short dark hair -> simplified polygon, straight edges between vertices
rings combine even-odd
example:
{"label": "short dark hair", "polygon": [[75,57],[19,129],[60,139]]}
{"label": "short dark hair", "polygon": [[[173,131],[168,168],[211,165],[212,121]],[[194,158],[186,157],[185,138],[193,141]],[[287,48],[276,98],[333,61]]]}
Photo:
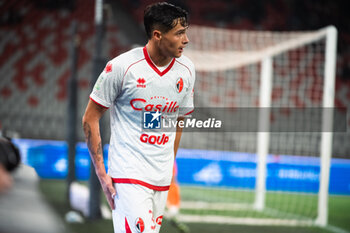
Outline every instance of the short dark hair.
{"label": "short dark hair", "polygon": [[[183,9],[179,7],[166,2],[159,2],[147,6],[144,11],[144,24],[146,33],[149,40],[152,36],[152,31],[155,29],[159,29],[161,32],[166,33],[176,26],[178,22],[184,27],[188,25],[188,12]],[[178,19],[178,21],[175,20]]]}

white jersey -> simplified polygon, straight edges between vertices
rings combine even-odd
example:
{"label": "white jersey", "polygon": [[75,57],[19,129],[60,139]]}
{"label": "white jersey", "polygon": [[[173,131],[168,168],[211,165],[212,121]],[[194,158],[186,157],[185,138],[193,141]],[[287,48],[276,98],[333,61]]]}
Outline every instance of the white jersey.
{"label": "white jersey", "polygon": [[[174,58],[168,66],[161,72],[151,60],[145,47],[143,48],[136,48],[119,56],[108,62],[104,70],[99,77],[90,96],[94,102],[106,108],[111,107],[110,112],[111,137],[109,149],[108,168],[108,173],[115,183],[136,183],[158,191],[168,190],[171,181],[174,158],[174,148],[175,132],[160,132],[144,131],[142,127],[142,111],[178,112],[183,108],[191,112],[193,108],[193,91],[195,79],[195,72],[193,63],[186,57]],[[183,116],[189,112],[180,112]]]}

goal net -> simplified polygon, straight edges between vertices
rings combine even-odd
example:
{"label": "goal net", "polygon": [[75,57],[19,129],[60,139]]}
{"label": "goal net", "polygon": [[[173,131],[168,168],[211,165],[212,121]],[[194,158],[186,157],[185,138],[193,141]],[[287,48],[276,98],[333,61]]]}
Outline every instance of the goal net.
{"label": "goal net", "polygon": [[178,167],[178,179],[181,185],[182,209],[182,221],[192,221],[247,224],[306,225],[316,224],[327,225],[327,205],[332,135],[333,115],[326,112],[333,108],[335,70],[336,30],[333,26],[316,31],[300,32],[287,32],[241,31],[195,26],[191,26],[188,32],[190,43],[185,53],[194,63],[196,68],[195,102],[196,112],[201,111],[210,116],[219,110],[225,112],[225,123],[236,127],[213,132],[184,132],[177,159]]}

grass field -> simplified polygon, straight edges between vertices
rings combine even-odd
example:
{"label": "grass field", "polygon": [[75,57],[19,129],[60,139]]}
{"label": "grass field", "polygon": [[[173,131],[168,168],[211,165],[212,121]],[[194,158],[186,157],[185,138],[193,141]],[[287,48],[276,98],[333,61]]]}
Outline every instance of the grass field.
{"label": "grass field", "polygon": [[[212,189],[197,187],[186,187],[182,187],[182,199],[186,201],[204,201],[208,203],[218,202],[226,204],[218,208],[221,215],[227,215],[237,217],[245,217],[249,216],[259,218],[291,218],[303,220],[308,220],[315,219],[317,215],[317,195],[311,194],[301,194],[281,192],[267,192],[266,197],[266,207],[263,212],[258,212],[253,209],[254,196],[254,192],[245,190],[223,189]],[[207,213],[209,211],[204,208],[204,210],[196,210],[197,214],[203,212]],[[211,206],[215,207],[215,203]]]}
{"label": "grass field", "polygon": [[[323,228],[313,227],[252,226],[204,223],[186,223],[190,229],[191,233],[227,232],[254,233],[252,232],[271,233],[317,233],[340,232],[338,233],[350,232],[350,197],[340,196],[330,196],[329,201],[329,223],[332,227]],[[286,218],[292,216],[298,216],[302,218],[314,217],[316,213],[317,196],[313,195],[304,195],[273,193],[268,193],[266,206],[269,211],[265,211],[260,213],[252,210],[245,210],[241,209],[233,210],[224,210],[194,209],[186,208],[180,212],[185,215],[204,215],[204,214],[240,217],[273,218],[277,215],[281,218]],[[219,190],[188,187],[182,187],[182,196],[185,202],[194,202],[199,201],[214,202],[217,200],[221,200],[231,204],[238,203],[251,203],[254,197],[252,192],[217,189]],[[40,184],[40,188],[49,203],[62,218],[69,210],[69,206],[65,198],[65,182],[60,180],[41,180]],[[113,232],[112,221],[106,220],[85,220],[84,224],[66,224],[71,233],[77,233],[81,232],[88,233],[109,233]],[[169,221],[164,220],[162,226],[161,233],[172,233],[179,232]],[[287,212],[291,215],[282,215]]]}

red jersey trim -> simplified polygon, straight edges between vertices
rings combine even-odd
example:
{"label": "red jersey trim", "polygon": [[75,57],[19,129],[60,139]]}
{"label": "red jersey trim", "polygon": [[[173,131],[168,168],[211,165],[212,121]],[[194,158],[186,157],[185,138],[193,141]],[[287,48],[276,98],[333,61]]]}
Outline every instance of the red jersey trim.
{"label": "red jersey trim", "polygon": [[137,184],[148,188],[153,190],[160,191],[168,191],[170,186],[158,186],[152,185],[148,183],[138,180],[134,179],[122,178],[112,178],[112,181],[115,183],[122,183],[133,184]]}
{"label": "red jersey trim", "polygon": [[89,98],[95,103],[101,107],[106,108],[104,109],[109,109],[109,107],[107,107],[99,103],[90,96]]}
{"label": "red jersey trim", "polygon": [[189,112],[184,115],[188,115],[194,112],[194,109]]}
{"label": "red jersey trim", "polygon": [[161,72],[154,64],[151,60],[149,56],[147,51],[146,46],[143,48],[143,52],[146,60],[149,65],[158,75],[162,76],[166,74],[173,66],[175,62],[175,58],[173,58],[173,59],[169,65],[165,70]]}

